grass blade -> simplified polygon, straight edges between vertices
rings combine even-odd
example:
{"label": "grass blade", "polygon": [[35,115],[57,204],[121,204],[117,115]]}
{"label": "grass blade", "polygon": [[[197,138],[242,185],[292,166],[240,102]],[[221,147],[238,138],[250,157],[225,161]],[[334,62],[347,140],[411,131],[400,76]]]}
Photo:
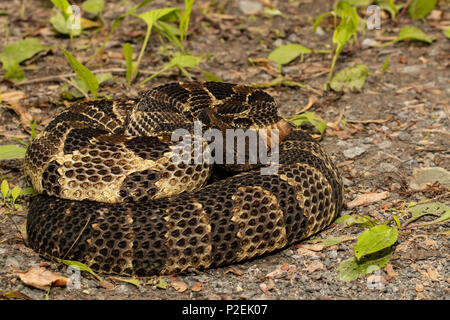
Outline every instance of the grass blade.
{"label": "grass blade", "polygon": [[72,55],[69,52],[62,48],[62,50],[67,60],[68,61],[72,68],[78,76],[86,85],[90,92],[93,94],[94,98],[97,98],[97,92],[99,85],[99,84],[96,78],[90,70],[82,64]]}

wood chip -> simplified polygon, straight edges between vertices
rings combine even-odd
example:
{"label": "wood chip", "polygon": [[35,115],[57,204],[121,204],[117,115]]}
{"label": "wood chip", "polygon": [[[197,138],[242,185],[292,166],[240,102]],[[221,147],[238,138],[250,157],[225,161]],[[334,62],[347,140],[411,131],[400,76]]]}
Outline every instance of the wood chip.
{"label": "wood chip", "polygon": [[188,287],[186,283],[176,278],[175,280],[172,280],[171,285],[176,291],[181,293],[187,290]]}
{"label": "wood chip", "polygon": [[377,202],[386,198],[389,196],[389,191],[384,191],[386,192],[376,193],[370,193],[358,195],[355,199],[350,202],[347,203],[347,208],[350,209],[360,206],[364,206],[373,203]]}
{"label": "wood chip", "polygon": [[424,287],[422,283],[418,282],[416,282],[416,284],[415,288],[416,292],[422,292],[424,291]]}
{"label": "wood chip", "polygon": [[323,263],[317,260],[315,260],[307,266],[306,266],[305,270],[309,273],[312,273],[318,270],[325,270],[325,267]]}
{"label": "wood chip", "polygon": [[113,290],[115,287],[111,282],[107,281],[101,281],[100,283],[99,281],[99,285],[105,289],[108,290]]}
{"label": "wood chip", "polygon": [[298,255],[311,256],[315,256],[324,257],[324,255],[322,253],[313,251],[302,247],[300,247],[297,249],[297,253]]}
{"label": "wood chip", "polygon": [[21,281],[28,285],[38,289],[46,291],[52,286],[57,287],[65,287],[69,279],[59,274],[53,272],[41,267],[31,267],[28,271],[24,272],[18,272],[18,275]]}
{"label": "wood chip", "polygon": [[200,282],[195,282],[191,288],[192,291],[197,292],[198,292],[202,290],[202,283]]}
{"label": "wood chip", "polygon": [[236,275],[240,276],[244,274],[244,272],[237,269],[233,267],[229,267],[225,272],[226,273],[232,273]]}
{"label": "wood chip", "polygon": [[431,266],[432,265],[428,266],[426,270],[428,278],[432,281],[439,281],[440,279],[440,275],[438,271],[433,267]]}
{"label": "wood chip", "polygon": [[315,243],[317,244],[302,244],[301,247],[312,251],[319,252],[317,251],[322,251],[324,247],[323,244],[319,243]]}
{"label": "wood chip", "polygon": [[398,273],[394,270],[392,265],[388,263],[384,268],[385,272],[386,272],[388,277],[390,278],[388,279],[398,277]]}

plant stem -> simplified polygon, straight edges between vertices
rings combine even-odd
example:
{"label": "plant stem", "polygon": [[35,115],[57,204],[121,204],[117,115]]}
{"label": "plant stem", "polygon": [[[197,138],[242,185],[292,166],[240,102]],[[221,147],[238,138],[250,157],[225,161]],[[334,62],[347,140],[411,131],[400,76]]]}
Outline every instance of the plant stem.
{"label": "plant stem", "polygon": [[140,62],[141,62],[143,56],[148,42],[152,27],[152,24],[147,26],[147,30],[143,44],[134,69],[132,75],[130,79],[130,85],[135,78],[137,74]]}

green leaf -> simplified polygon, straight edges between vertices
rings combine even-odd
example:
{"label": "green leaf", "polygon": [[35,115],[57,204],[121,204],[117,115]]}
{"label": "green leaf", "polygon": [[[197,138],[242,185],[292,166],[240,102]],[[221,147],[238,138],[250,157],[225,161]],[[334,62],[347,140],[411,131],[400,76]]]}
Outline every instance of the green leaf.
{"label": "green leaf", "polygon": [[324,132],[325,132],[327,124],[326,123],[322,118],[318,116],[313,112],[308,112],[295,116],[293,118],[289,118],[285,119],[287,120],[298,126],[302,125],[304,123],[310,123],[319,131],[322,136]]}
{"label": "green leaf", "polygon": [[394,1],[392,0],[385,0],[383,1],[379,1],[377,4],[380,8],[381,9],[388,12],[393,20],[397,15],[399,12],[399,8],[403,7],[400,4],[399,6],[395,5]]}
{"label": "green leaf", "polygon": [[350,5],[359,7],[363,6],[365,7],[369,5],[374,1],[372,0],[346,0],[344,1]]}
{"label": "green leaf", "polygon": [[191,68],[195,67],[200,63],[201,59],[198,57],[189,55],[185,55],[178,52],[176,52],[170,61],[163,66],[163,68],[141,82],[142,85],[155,77],[172,68],[178,67],[186,76],[190,77],[189,74],[186,74],[186,70],[183,68]]}
{"label": "green leaf", "polygon": [[411,203],[406,211],[411,214],[411,218],[404,224],[406,225],[413,221],[414,221],[426,215],[431,215],[438,216],[438,218],[430,222],[423,223],[418,226],[424,226],[433,224],[445,221],[450,218],[450,208],[447,204],[436,201],[437,202],[425,203],[421,204]]}
{"label": "green leaf", "polygon": [[401,224],[399,218],[395,215],[392,216],[394,220],[396,223],[398,229],[402,228],[401,227]]}
{"label": "green leaf", "polygon": [[13,186],[15,187],[11,190],[11,195],[13,203],[15,203],[16,199],[17,199],[21,192],[21,188],[17,186]]}
{"label": "green leaf", "polygon": [[408,13],[410,17],[417,20],[425,18],[434,8],[436,6],[437,0],[412,0],[409,4],[408,9]]}
{"label": "green leaf", "polygon": [[323,14],[318,17],[315,21],[313,27],[313,32],[316,32],[317,28],[326,17],[328,17],[328,16],[333,14],[333,12],[327,12]]}
{"label": "green leaf", "polygon": [[264,12],[265,16],[270,18],[276,16],[283,16],[282,12],[279,9],[275,8],[264,7]]}
{"label": "green leaf", "polygon": [[151,28],[156,21],[163,18],[173,14],[175,13],[179,13],[181,9],[175,8],[165,8],[161,9],[157,9],[149,11],[136,15],[136,16],[145,21],[149,28],[151,29]]}
{"label": "green leaf", "polygon": [[213,74],[209,72],[205,71],[202,70],[203,79],[206,81],[215,82],[222,82],[222,80],[220,78]]}
{"label": "green leaf", "polygon": [[192,7],[194,3],[194,0],[185,0],[185,9],[180,21],[179,28],[180,37],[181,41],[185,40],[188,29],[189,22],[191,13]]}
{"label": "green leaf", "polygon": [[106,44],[109,40],[116,29],[119,25],[128,15],[132,15],[137,10],[141,8],[153,0],[144,0],[114,20],[110,32],[101,45],[90,59],[91,59],[96,56],[101,52],[102,52]]}
{"label": "green leaf", "polygon": [[51,1],[56,7],[60,9],[63,15],[64,19],[64,21],[67,20],[67,19],[73,12],[68,1],[66,0],[51,0]]}
{"label": "green leaf", "polygon": [[343,70],[336,74],[330,83],[331,89],[335,91],[342,91],[346,92],[351,91],[359,91],[363,86],[365,82],[366,78],[369,73],[368,67],[362,64],[350,67]]}
{"label": "green leaf", "polygon": [[139,279],[134,278],[130,278],[118,277],[113,276],[109,278],[111,278],[120,281],[132,284],[136,286],[136,287],[140,287],[140,283]]}
{"label": "green leaf", "polygon": [[447,206],[444,204],[438,201],[429,203],[431,202],[420,204],[422,203],[410,203],[408,209],[407,207],[406,212],[410,213],[412,218],[417,219],[421,218],[422,216],[429,215],[439,215],[439,212],[442,212],[446,210]]}
{"label": "green leaf", "polygon": [[62,13],[58,11],[53,15],[51,16],[50,21],[52,25],[57,32],[61,34],[70,35],[70,34],[75,37],[80,35],[81,33],[81,28],[70,28],[70,30],[67,26],[68,24],[64,17]]}
{"label": "green leaf", "polygon": [[308,48],[298,44],[290,44],[286,45],[282,45],[273,50],[269,55],[268,59],[275,62],[279,65],[287,64],[302,54],[307,54],[312,52],[312,50]]}
{"label": "green leaf", "polygon": [[435,39],[433,38],[428,37],[423,31],[416,27],[410,26],[404,26],[399,33],[398,37],[393,41],[396,42],[407,40],[415,40],[425,42],[431,44]]}
{"label": "green leaf", "polygon": [[354,248],[354,252],[357,259],[360,259],[364,255],[376,252],[391,246],[397,241],[398,236],[398,232],[397,228],[384,225],[377,225],[365,231],[359,236],[356,244]]}
{"label": "green leaf", "polygon": [[19,159],[23,159],[25,155],[26,151],[26,149],[22,147],[15,145],[1,145],[0,148],[0,160]]}
{"label": "green leaf", "polygon": [[390,56],[387,56],[382,66],[382,74],[384,75],[387,69],[389,62]]}
{"label": "green leaf", "polygon": [[1,185],[0,189],[3,197],[3,200],[5,200],[9,192],[9,185],[7,181],[8,180],[3,180],[1,184]]}
{"label": "green leaf", "polygon": [[159,281],[156,285],[157,288],[162,289],[167,289],[167,281],[166,281],[163,279],[159,279]]}
{"label": "green leaf", "polygon": [[85,84],[91,93],[93,94],[94,98],[97,98],[97,90],[99,86],[99,82],[90,70],[79,62],[77,59],[64,49],[62,49],[67,60],[71,66],[72,68],[78,76]]}
{"label": "green leaf", "polygon": [[21,190],[21,195],[26,196],[24,195],[37,194],[37,192],[31,187],[28,187]]}
{"label": "green leaf", "polygon": [[36,133],[35,128],[37,121],[38,120],[34,120],[30,125],[31,129],[31,140],[34,140],[36,137]]}
{"label": "green leaf", "polygon": [[180,9],[176,8],[165,8],[161,9],[158,9],[145,12],[135,16],[145,21],[147,25],[147,29],[143,44],[141,50],[131,77],[131,80],[135,79],[136,76],[139,70],[139,66],[145,51],[153,26],[158,20],[163,19],[169,20],[173,17],[179,15]]}
{"label": "green leaf", "polygon": [[444,34],[448,37],[446,38],[450,38],[450,28],[448,28],[444,30]]}
{"label": "green leaf", "polygon": [[132,76],[133,66],[132,59],[133,49],[130,43],[125,43],[123,46],[123,50],[126,63],[126,79],[128,83],[129,84],[130,84],[131,74]]}
{"label": "green leaf", "polygon": [[335,222],[344,226],[345,227],[355,226],[370,227],[368,228],[375,226],[375,221],[373,221],[371,217],[366,216],[350,215],[344,215],[346,216],[342,216],[335,220]]}
{"label": "green leaf", "polygon": [[353,257],[346,260],[341,263],[337,269],[339,279],[345,281],[351,281],[355,279],[360,275],[365,275],[379,269],[383,268],[388,262],[392,255],[394,251],[391,247],[383,250],[363,257],[359,260],[357,260]]}
{"label": "green leaf", "polygon": [[[64,99],[71,100],[76,100],[84,97],[84,96],[79,90],[75,88],[69,89],[66,83],[61,88],[61,95]],[[108,80],[113,78],[112,74],[110,73],[100,73],[95,75],[95,77],[100,85],[102,83]],[[86,93],[90,91],[89,89],[83,81],[78,76],[71,80],[82,90]]]}
{"label": "green leaf", "polygon": [[81,271],[85,271],[89,273],[99,280],[99,281],[103,281],[103,279],[94,272],[91,268],[84,264],[80,262],[71,260],[65,260],[57,258],[56,259],[60,262],[66,264],[67,266],[74,267],[79,270]]}
{"label": "green leaf", "polygon": [[3,68],[6,72],[5,79],[9,79],[15,81],[19,81],[24,79],[24,73],[19,64],[24,61],[32,57],[39,52],[45,49],[41,44],[39,40],[35,38],[29,38],[12,43],[4,48],[2,52],[0,52],[0,60],[3,64]]}
{"label": "green leaf", "polygon": [[104,7],[104,0],[86,0],[82,5],[82,9],[92,14],[98,15],[99,14],[103,11]]}

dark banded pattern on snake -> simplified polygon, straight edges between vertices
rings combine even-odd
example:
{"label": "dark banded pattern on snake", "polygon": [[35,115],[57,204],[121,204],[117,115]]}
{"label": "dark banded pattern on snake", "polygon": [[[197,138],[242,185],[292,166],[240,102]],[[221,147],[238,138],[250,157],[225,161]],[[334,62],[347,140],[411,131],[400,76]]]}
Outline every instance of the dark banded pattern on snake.
{"label": "dark banded pattern on snake", "polygon": [[[25,170],[35,189],[41,193],[32,199],[28,214],[27,231],[30,246],[42,255],[80,261],[97,271],[105,273],[143,276],[186,272],[227,265],[260,256],[288,246],[322,230],[334,220],[342,208],[342,182],[337,170],[328,155],[308,134],[279,118],[274,100],[263,91],[240,85],[217,83],[188,82],[167,84],[148,91],[138,100],[95,101],[76,105],[58,115],[30,146],[25,159]],[[191,130],[193,121],[200,119],[207,126],[221,128],[278,128],[285,133],[279,147],[279,170],[273,175],[261,175],[259,168],[241,172],[211,183],[217,165],[197,164],[172,164],[169,157],[173,144],[168,137],[172,130],[182,127]]]}

